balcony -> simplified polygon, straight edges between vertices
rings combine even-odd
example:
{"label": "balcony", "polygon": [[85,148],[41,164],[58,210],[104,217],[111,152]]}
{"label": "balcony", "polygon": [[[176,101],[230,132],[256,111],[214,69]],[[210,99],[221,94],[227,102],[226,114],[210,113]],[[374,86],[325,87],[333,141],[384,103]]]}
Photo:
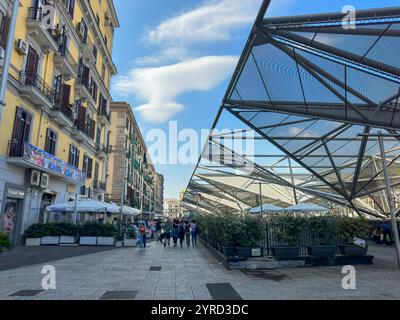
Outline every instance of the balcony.
{"label": "balcony", "polygon": [[77,78],[77,73],[78,67],[77,63],[68,50],[66,46],[61,46],[54,56],[54,60],[55,68],[59,69],[62,73],[65,78],[66,81]]}
{"label": "balcony", "polygon": [[96,59],[93,53],[94,44],[92,43],[88,37],[87,35],[86,38],[82,39],[81,40],[80,48],[80,52],[82,52],[82,55],[85,60],[90,63],[96,64]]}
{"label": "balcony", "polygon": [[96,156],[97,156],[101,159],[103,159],[107,158],[108,151],[106,147],[103,145],[99,143],[96,143]]}
{"label": "balcony", "polygon": [[52,30],[47,29],[45,25],[45,21],[46,17],[44,16],[42,8],[31,7],[30,9],[29,7],[27,22],[26,22],[28,34],[41,46],[43,52],[58,51],[58,46],[52,35]]}
{"label": "balcony", "polygon": [[9,163],[21,167],[35,169],[49,174],[53,176],[56,176],[69,183],[76,185],[81,185],[85,183],[86,177],[84,173],[79,169],[32,145],[27,143],[22,143],[16,140],[9,141],[9,157],[5,160]]}
{"label": "balcony", "polygon": [[106,108],[106,106],[102,105],[104,106],[100,106],[98,110],[98,114],[97,119],[99,124],[103,127],[110,123],[110,115]]}
{"label": "balcony", "polygon": [[90,92],[89,85],[89,81],[86,81],[80,78],[77,82],[75,86],[75,92],[78,97],[82,102],[86,102],[87,101],[91,103],[93,105],[95,104],[93,100],[93,98]]}
{"label": "balcony", "polygon": [[21,96],[31,101],[35,105],[41,107],[43,106],[49,109],[52,107],[54,98],[54,91],[37,73],[33,72],[25,71],[21,71],[19,77],[19,81],[21,85],[20,89],[19,89]]}
{"label": "balcony", "polygon": [[73,107],[72,105],[66,106],[59,104],[56,105],[54,105],[49,114],[50,121],[51,120],[56,123],[61,127],[73,127],[74,123],[74,118]]}
{"label": "balcony", "polygon": [[93,189],[96,190],[101,191],[105,191],[106,189],[106,183],[99,180],[93,180]]}

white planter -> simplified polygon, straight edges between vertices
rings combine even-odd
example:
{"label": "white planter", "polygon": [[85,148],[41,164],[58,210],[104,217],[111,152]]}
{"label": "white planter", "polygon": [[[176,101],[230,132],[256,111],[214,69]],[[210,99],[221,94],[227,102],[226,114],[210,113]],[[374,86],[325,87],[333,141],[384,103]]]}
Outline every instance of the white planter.
{"label": "white planter", "polygon": [[25,241],[25,245],[28,247],[36,246],[40,246],[41,244],[42,239],[40,238],[27,238]]}
{"label": "white planter", "polygon": [[100,246],[113,246],[115,245],[115,241],[113,237],[98,237],[97,240],[97,245]]}
{"label": "white planter", "polygon": [[74,244],[76,243],[75,238],[76,237],[70,236],[61,236],[60,239],[60,244]]}
{"label": "white planter", "polygon": [[121,241],[116,241],[115,244],[116,247],[122,247],[123,246],[123,242]]}
{"label": "white planter", "polygon": [[124,247],[136,247],[137,243],[137,239],[125,239],[124,242]]}
{"label": "white planter", "polygon": [[41,244],[45,246],[46,245],[58,245],[60,240],[60,237],[50,236],[48,237],[42,237],[42,240]]}
{"label": "white planter", "polygon": [[85,246],[96,246],[97,244],[97,237],[80,237],[80,245]]}

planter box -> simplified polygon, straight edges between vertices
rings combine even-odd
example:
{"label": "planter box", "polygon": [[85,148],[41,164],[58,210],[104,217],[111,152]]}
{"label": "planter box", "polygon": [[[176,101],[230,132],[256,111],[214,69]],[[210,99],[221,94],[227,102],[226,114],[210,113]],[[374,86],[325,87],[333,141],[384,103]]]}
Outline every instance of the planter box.
{"label": "planter box", "polygon": [[349,256],[364,256],[367,254],[368,250],[368,246],[364,247],[356,245],[339,245],[339,249],[342,255]]}
{"label": "planter box", "polygon": [[113,246],[115,245],[115,241],[113,237],[98,237],[97,240],[97,245],[100,246]]}
{"label": "planter box", "polygon": [[41,243],[43,246],[48,245],[59,245],[60,239],[60,237],[56,236],[58,237],[53,236],[50,236],[46,237],[42,237],[42,239]]}
{"label": "planter box", "polygon": [[243,258],[258,257],[262,257],[263,255],[263,248],[261,247],[237,247],[236,250],[237,250],[237,254],[238,256]]}
{"label": "planter box", "polygon": [[308,254],[314,258],[330,258],[335,256],[336,255],[337,247],[335,246],[309,246],[308,248],[307,246]]}
{"label": "planter box", "polygon": [[36,246],[40,246],[41,244],[42,238],[27,238],[25,241],[25,245],[28,247]]}
{"label": "planter box", "polygon": [[60,244],[75,244],[76,242],[75,237],[73,236],[61,236],[60,239]]}
{"label": "planter box", "polygon": [[115,244],[116,247],[122,247],[123,245],[123,241],[116,241]]}
{"label": "planter box", "polygon": [[223,253],[226,257],[230,257],[235,256],[235,247],[230,246],[226,247],[227,246],[222,246],[222,249]]}
{"label": "planter box", "polygon": [[80,241],[79,244],[83,246],[96,246],[97,244],[97,237],[80,237]]}
{"label": "planter box", "polygon": [[126,247],[136,247],[137,245],[137,241],[139,240],[135,239],[125,239],[123,243],[123,246]]}
{"label": "planter box", "polygon": [[273,246],[272,249],[272,254],[274,257],[285,258],[294,258],[299,257],[301,248],[296,246],[283,246],[281,247],[277,246]]}

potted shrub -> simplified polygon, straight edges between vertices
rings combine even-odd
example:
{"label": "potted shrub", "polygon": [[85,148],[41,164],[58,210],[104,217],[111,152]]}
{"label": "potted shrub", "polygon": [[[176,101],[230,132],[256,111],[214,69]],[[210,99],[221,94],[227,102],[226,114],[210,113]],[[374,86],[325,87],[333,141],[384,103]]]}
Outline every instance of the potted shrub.
{"label": "potted shrub", "polygon": [[41,242],[42,246],[51,245],[58,245],[60,240],[59,231],[59,229],[57,225],[51,224],[43,224],[44,231],[43,234],[42,240]]}
{"label": "potted shrub", "polygon": [[1,232],[0,233],[0,253],[5,252],[3,251],[10,250],[12,247],[12,243],[10,242],[9,235],[5,233]]}
{"label": "potted shrub", "polygon": [[97,237],[99,233],[99,228],[100,224],[98,223],[89,222],[84,224],[80,227],[79,234],[80,237],[79,244],[83,246],[96,246],[97,244]]}
{"label": "potted shrub", "polygon": [[263,249],[260,245],[263,235],[263,226],[259,219],[254,218],[249,216],[243,217],[245,218],[240,218],[233,231],[235,235],[235,240],[237,255],[244,258],[255,257],[260,257],[264,255]]}
{"label": "potted shrub", "polygon": [[76,243],[76,237],[78,233],[78,227],[75,225],[71,223],[53,223],[52,226],[51,235],[60,237],[59,241],[60,245],[72,245]]}
{"label": "potted shrub", "polygon": [[134,228],[129,228],[126,232],[123,245],[125,246],[123,247],[136,247],[137,243],[137,236],[136,229]]}
{"label": "potted shrub", "polygon": [[40,246],[41,244],[42,237],[43,237],[45,233],[45,229],[43,224],[31,224],[25,232],[24,236],[25,240],[25,245],[29,247],[30,246]]}
{"label": "potted shrub", "polygon": [[235,232],[234,232],[236,224],[238,221],[237,216],[230,215],[226,215],[224,223],[222,233],[222,239],[221,252],[227,257],[231,257],[236,255],[235,240]]}
{"label": "potted shrub", "polygon": [[279,258],[295,258],[299,256],[301,248],[298,244],[299,244],[299,240],[304,227],[305,222],[305,218],[301,217],[287,216],[277,216],[271,218],[270,222],[270,226],[273,228],[274,232],[275,239],[278,244],[271,247],[272,253],[273,256]]}
{"label": "potted shrub", "polygon": [[333,217],[310,217],[309,220],[309,226],[311,234],[314,236],[314,243],[316,244],[307,247],[308,254],[314,258],[331,258],[335,256],[337,251],[337,246],[331,244],[335,242],[335,236],[337,232],[336,223],[336,219]]}
{"label": "potted shrub", "polygon": [[121,231],[122,232],[118,232],[115,238],[116,242],[115,240],[115,246],[117,247],[121,247],[123,246],[124,236],[125,238],[125,233]]}
{"label": "potted shrub", "polygon": [[355,239],[366,239],[368,236],[369,227],[368,229],[368,220],[361,218],[354,218],[345,217],[338,219],[338,231],[340,236],[343,240],[344,244],[339,245],[339,249],[342,255],[349,256],[365,256],[368,251],[368,245],[363,246],[355,244],[354,245]]}
{"label": "potted shrub", "polygon": [[115,238],[118,232],[117,228],[114,225],[110,224],[101,224],[99,227],[99,231],[97,239],[97,245],[100,246],[114,246],[115,244]]}

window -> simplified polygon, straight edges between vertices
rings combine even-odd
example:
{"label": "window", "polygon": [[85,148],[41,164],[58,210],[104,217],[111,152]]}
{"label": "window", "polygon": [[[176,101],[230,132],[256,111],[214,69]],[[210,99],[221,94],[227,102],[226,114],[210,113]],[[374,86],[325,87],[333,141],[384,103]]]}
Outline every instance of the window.
{"label": "window", "polygon": [[21,108],[17,107],[11,144],[10,151],[10,157],[21,157],[24,152],[24,144],[29,142],[30,133],[30,129],[32,121],[32,115]]}
{"label": "window", "polygon": [[50,154],[53,155],[55,155],[56,151],[56,147],[57,135],[53,130],[48,128],[47,130],[45,144],[45,151]]}
{"label": "window", "polygon": [[98,54],[98,50],[96,46],[94,44],[93,49],[93,54],[95,61],[96,62],[97,62]]}
{"label": "window", "polygon": [[101,77],[103,80],[103,82],[105,82],[105,78],[106,74],[105,74],[106,72],[104,63],[102,63],[101,73]]}
{"label": "window", "polygon": [[79,149],[75,147],[72,144],[71,146],[70,144],[69,155],[68,163],[73,166],[77,168],[79,167],[79,163],[80,153]]}
{"label": "window", "polygon": [[5,49],[6,48],[8,32],[10,24],[10,18],[6,15],[4,15],[1,11],[0,13],[0,46]]}
{"label": "window", "polygon": [[82,169],[83,171],[86,175],[88,179],[91,179],[92,177],[92,173],[93,159],[90,158],[86,155],[84,155],[83,162],[83,167]]}

